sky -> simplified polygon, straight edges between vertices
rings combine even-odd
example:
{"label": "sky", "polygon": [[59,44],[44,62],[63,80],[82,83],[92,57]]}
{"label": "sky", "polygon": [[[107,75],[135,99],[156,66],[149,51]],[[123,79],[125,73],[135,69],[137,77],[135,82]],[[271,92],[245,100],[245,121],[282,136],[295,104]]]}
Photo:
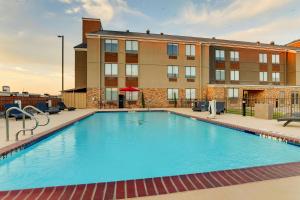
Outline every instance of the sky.
{"label": "sky", "polygon": [[81,42],[81,17],[87,17],[100,18],[104,29],[113,30],[144,32],[148,29],[153,33],[160,33],[204,37],[212,37],[256,42],[257,41],[268,43],[273,40],[277,44],[285,44],[300,37],[300,0],[294,0],[126,0],[0,0],[0,86],[9,85],[12,91],[27,91],[33,93],[42,93],[59,94],[61,87],[61,42],[57,36],[62,33],[65,37],[65,89],[74,88],[74,52],[73,47]]}

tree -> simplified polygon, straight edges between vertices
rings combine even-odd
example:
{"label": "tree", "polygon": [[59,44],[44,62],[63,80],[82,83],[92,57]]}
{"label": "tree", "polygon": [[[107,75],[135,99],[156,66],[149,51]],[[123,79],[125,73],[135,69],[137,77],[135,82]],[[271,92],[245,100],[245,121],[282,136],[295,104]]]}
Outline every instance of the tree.
{"label": "tree", "polygon": [[177,99],[175,91],[173,94],[174,104],[175,109],[177,106]]}
{"label": "tree", "polygon": [[145,104],[144,93],[142,92],[141,96],[141,100],[142,108],[145,108]]}

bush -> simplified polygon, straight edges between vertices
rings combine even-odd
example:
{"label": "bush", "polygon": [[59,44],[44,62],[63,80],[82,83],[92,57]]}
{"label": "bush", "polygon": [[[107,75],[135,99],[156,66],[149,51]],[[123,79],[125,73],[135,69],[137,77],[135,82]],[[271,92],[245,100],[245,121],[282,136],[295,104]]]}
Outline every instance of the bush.
{"label": "bush", "polygon": [[176,109],[177,105],[177,100],[175,92],[173,95],[174,97],[174,106]]}
{"label": "bush", "polygon": [[141,100],[142,108],[145,108],[145,101],[143,91],[141,95]]}

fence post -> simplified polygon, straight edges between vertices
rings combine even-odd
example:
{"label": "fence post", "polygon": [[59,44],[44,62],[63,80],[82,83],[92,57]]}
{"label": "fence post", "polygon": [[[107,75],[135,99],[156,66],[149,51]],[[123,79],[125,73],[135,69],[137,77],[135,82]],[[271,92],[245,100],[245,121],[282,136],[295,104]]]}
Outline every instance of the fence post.
{"label": "fence post", "polygon": [[245,116],[246,116],[246,102],[244,98],[242,101],[242,115]]}

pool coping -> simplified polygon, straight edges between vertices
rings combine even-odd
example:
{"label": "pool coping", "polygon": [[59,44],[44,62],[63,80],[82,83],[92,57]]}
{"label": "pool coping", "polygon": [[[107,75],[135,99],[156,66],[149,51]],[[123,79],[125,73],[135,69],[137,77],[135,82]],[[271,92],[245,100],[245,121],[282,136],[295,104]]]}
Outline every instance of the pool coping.
{"label": "pool coping", "polygon": [[[61,186],[18,190],[0,191],[0,199],[9,199],[13,198],[20,199],[46,199],[44,198],[53,199],[67,198],[78,199],[118,199],[139,197],[166,194],[178,192],[214,188],[274,179],[283,178],[300,175],[300,162],[295,162],[291,163],[286,163],[255,167],[207,172],[203,173],[188,174],[173,176],[169,176],[130,180],[122,181],[96,183]],[[103,111],[101,110],[92,112],[40,133],[30,138],[23,140],[0,149],[0,155],[5,157],[9,154],[26,148],[54,134],[56,131],[61,130],[75,123],[96,113],[113,112],[147,112],[147,110],[137,110],[133,111],[129,110]],[[167,112],[194,119],[246,132],[247,133],[269,138],[296,145],[300,145],[300,140],[290,137],[283,136],[278,134],[246,127],[231,124],[217,121],[211,119],[189,115],[174,111],[165,109],[161,110],[150,110],[150,112]]]}

